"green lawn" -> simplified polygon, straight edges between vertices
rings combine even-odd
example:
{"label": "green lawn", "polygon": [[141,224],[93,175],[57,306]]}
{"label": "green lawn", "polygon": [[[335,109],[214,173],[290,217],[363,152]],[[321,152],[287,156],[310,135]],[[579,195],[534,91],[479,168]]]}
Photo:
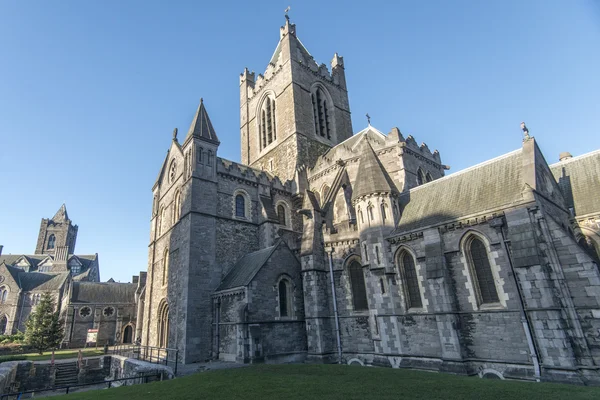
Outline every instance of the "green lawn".
{"label": "green lawn", "polygon": [[492,380],[438,373],[384,368],[330,365],[262,365],[242,368],[203,372],[193,375],[168,381],[72,394],[56,398],[65,400],[88,399],[100,400],[117,399],[137,400],[194,399],[323,399],[401,399],[517,399],[600,399],[600,388],[569,385]]}
{"label": "green lawn", "polygon": [[[20,360],[38,361],[49,360],[51,359],[51,352],[44,352],[44,354],[34,353],[20,354],[4,356],[0,357],[0,362],[19,359]],[[78,350],[70,349],[65,350],[59,350],[55,352],[55,360],[59,359],[78,358]],[[104,354],[103,350],[97,349],[88,349],[83,351],[82,349],[83,357],[87,357],[98,356]]]}

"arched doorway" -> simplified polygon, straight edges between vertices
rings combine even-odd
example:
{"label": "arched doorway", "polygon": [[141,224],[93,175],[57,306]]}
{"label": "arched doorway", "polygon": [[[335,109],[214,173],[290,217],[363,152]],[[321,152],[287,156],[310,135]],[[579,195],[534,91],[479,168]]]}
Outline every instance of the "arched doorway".
{"label": "arched doorway", "polygon": [[158,347],[166,348],[168,345],[169,323],[169,306],[164,299],[159,307],[158,314]]}
{"label": "arched doorway", "polygon": [[7,321],[8,323],[6,315],[5,315],[0,318],[0,334],[2,334],[2,335],[6,333]]}
{"label": "arched doorway", "polygon": [[131,325],[127,325],[124,330],[123,335],[123,343],[132,343],[132,340],[133,330]]}

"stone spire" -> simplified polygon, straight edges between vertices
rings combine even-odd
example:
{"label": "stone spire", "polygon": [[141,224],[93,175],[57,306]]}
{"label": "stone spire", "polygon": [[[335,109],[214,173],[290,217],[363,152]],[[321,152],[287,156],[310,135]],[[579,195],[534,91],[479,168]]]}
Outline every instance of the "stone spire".
{"label": "stone spire", "polygon": [[62,205],[52,218],[51,220],[55,222],[64,222],[68,220],[69,220],[68,213],[67,215],[66,205],[63,203]]}
{"label": "stone spire", "polygon": [[360,164],[358,169],[360,172],[355,183],[352,198],[353,201],[358,198],[365,195],[384,192],[387,193],[397,193],[398,191],[391,179],[380,162],[367,139],[363,139]]}
{"label": "stone spire", "polygon": [[218,145],[220,142],[218,138],[208,115],[205,107],[203,103],[203,99],[201,99],[196,113],[191,124],[190,128],[186,137],[185,142],[187,142],[190,137],[194,137],[199,138]]}

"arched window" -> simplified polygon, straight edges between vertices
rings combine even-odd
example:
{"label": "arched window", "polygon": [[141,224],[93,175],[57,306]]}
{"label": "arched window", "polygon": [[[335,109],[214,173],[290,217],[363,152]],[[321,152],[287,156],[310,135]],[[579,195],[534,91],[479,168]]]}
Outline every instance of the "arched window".
{"label": "arched window", "polygon": [[293,299],[292,294],[292,286],[290,282],[286,279],[281,279],[278,285],[279,303],[279,307],[280,317],[291,317],[293,308],[292,309],[293,304],[292,303]]}
{"label": "arched window", "polygon": [[173,224],[174,224],[179,221],[180,216],[181,212],[181,192],[178,190],[175,195],[175,197],[173,205]]}
{"label": "arched window", "polygon": [[4,286],[0,288],[0,303],[3,304],[6,302],[8,294],[8,289]]}
{"label": "arched window", "polygon": [[169,306],[164,298],[159,306],[158,313],[158,347],[165,348],[168,346],[169,324]]}
{"label": "arched window", "polygon": [[379,246],[376,245],[375,247],[376,257],[377,264],[380,264],[381,263],[380,256]]}
{"label": "arched window", "polygon": [[413,308],[422,308],[422,301],[414,259],[412,255],[407,251],[402,251],[398,258],[401,277],[405,291],[405,295],[408,309]]}
{"label": "arched window", "polygon": [[313,89],[311,96],[312,101],[315,131],[316,135],[329,139],[332,137],[332,122],[331,118],[332,112],[332,104],[328,103],[327,96],[322,87],[318,86]]}
{"label": "arched window", "polygon": [[365,259],[368,263],[369,260],[368,253],[368,248],[366,243],[364,243],[363,246]]}
{"label": "arched window", "polygon": [[277,207],[277,211],[278,223],[285,226],[286,224],[286,216],[285,207],[281,204],[280,203]]}
{"label": "arched window", "polygon": [[203,147],[198,147],[197,150],[197,163],[199,164],[203,164],[204,160],[203,161],[204,155],[204,151]]}
{"label": "arched window", "polygon": [[362,210],[359,209],[358,211],[361,224],[364,224],[364,218]]}
{"label": "arched window", "polygon": [[275,103],[275,99],[270,95],[264,99],[260,110],[259,128],[261,148],[262,150],[276,140],[276,136]]}
{"label": "arched window", "polygon": [[162,281],[162,285],[165,286],[168,280],[169,266],[169,250],[168,248],[164,250],[163,257],[163,262]]}
{"label": "arched window", "polygon": [[157,229],[158,235],[161,235],[162,233],[163,222],[164,208],[161,207],[161,208],[157,217]]}
{"label": "arched window", "polygon": [[123,339],[122,343],[128,344],[126,343],[132,343],[133,330],[131,325],[127,325],[124,330],[123,333]]}
{"label": "arched window", "polygon": [[424,184],[426,179],[423,170],[420,168],[418,168],[417,173],[417,184],[420,185]]}
{"label": "arched window", "polygon": [[387,205],[384,203],[382,203],[380,207],[381,207],[381,212],[382,220],[383,224],[385,224],[387,217]]}
{"label": "arched window", "polygon": [[213,154],[212,150],[208,150],[207,153],[207,160],[206,165],[210,167],[211,167],[213,163]]}
{"label": "arched window", "polygon": [[54,234],[51,234],[48,239],[48,243],[47,248],[50,249],[54,249],[55,245],[55,243],[56,239]]}
{"label": "arched window", "polygon": [[354,260],[349,264],[348,271],[350,280],[352,295],[353,303],[353,307],[355,311],[362,311],[368,309],[368,303],[367,299],[365,282],[363,270],[361,265],[358,261]]}
{"label": "arched window", "polygon": [[235,213],[236,217],[242,217],[242,218],[246,217],[245,208],[245,198],[242,194],[238,194],[235,198]]}
{"label": "arched window", "polygon": [[322,191],[323,195],[323,199],[322,200],[324,204],[327,200],[327,199],[330,189],[331,188],[327,185],[324,185],[321,191]]}
{"label": "arched window", "polygon": [[370,221],[374,221],[374,216],[373,207],[374,206],[370,205],[368,207],[368,213]]}
{"label": "arched window", "polygon": [[482,240],[472,234],[472,236],[467,244],[469,259],[471,265],[471,269],[476,279],[479,304],[498,303],[499,299],[486,247]]}
{"label": "arched window", "polygon": [[426,174],[426,182],[431,182],[433,180],[432,176],[428,171]]}
{"label": "arched window", "polygon": [[8,324],[7,316],[5,315],[0,318],[0,335],[2,335],[6,334],[7,322]]}

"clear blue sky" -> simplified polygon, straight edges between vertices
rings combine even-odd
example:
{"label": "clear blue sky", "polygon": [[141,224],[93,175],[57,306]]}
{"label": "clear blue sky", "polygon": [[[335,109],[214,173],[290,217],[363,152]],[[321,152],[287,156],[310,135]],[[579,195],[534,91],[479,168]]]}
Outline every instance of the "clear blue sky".
{"label": "clear blue sky", "polygon": [[99,253],[102,279],[130,280],[132,275],[147,268],[152,187],[170,142],[174,126],[185,134],[201,96],[221,141],[219,156],[239,161],[239,75],[245,67],[263,73],[278,41],[285,7],[292,4],[291,16],[300,38],[317,61],[328,64],[335,51],[344,57],[355,133],[366,126],[365,112],[371,115],[373,125],[386,133],[394,126],[441,153],[442,161],[456,171],[518,148],[521,144],[520,121],[525,121],[551,163],[562,150],[578,155],[600,148],[600,2],[591,0],[487,1],[338,1],[294,0],[261,2],[139,1],[34,1],[0,0],[0,143],[1,155],[0,238],[5,253],[33,253],[41,217],[51,217],[64,201],[79,230],[77,254]]}

